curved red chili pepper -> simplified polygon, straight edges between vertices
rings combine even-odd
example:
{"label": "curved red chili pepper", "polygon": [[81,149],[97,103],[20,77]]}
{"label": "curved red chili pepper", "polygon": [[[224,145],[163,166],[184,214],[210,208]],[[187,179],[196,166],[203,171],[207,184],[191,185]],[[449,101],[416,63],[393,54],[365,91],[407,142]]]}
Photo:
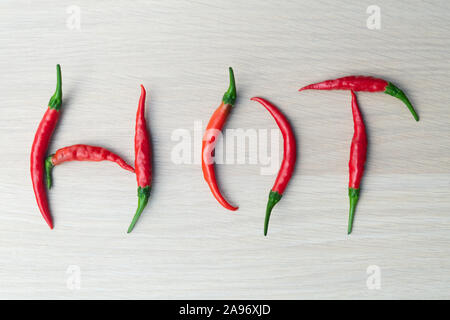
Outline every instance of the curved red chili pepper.
{"label": "curved red chili pepper", "polygon": [[141,84],[141,93],[136,116],[135,139],[135,167],[138,189],[138,207],[127,232],[130,233],[133,229],[140,216],[147,204],[149,199],[152,180],[152,155],[149,134],[145,117],[145,106],[146,92],[144,86]]}
{"label": "curved red chili pepper", "polygon": [[296,159],[296,142],[291,125],[284,115],[280,112],[278,108],[273,105],[269,102],[259,97],[254,97],[250,100],[256,101],[263,105],[268,110],[275,120],[282,134],[284,143],[283,160],[274,184],[269,194],[264,225],[264,235],[267,235],[269,221],[272,209],[278,203],[281,198],[288,183],[292,176],[294,170]]}
{"label": "curved red chili pepper", "polygon": [[49,102],[48,108],[41,121],[36,132],[32,146],[30,160],[30,168],[33,187],[38,206],[44,219],[52,230],[53,228],[53,224],[48,203],[45,184],[45,180],[44,163],[49,143],[57,123],[60,115],[59,111],[62,103],[62,92],[61,69],[59,63],[57,66],[57,83],[56,90]]}
{"label": "curved red chili pepper", "polygon": [[366,76],[349,76],[331,80],[327,80],[319,83],[311,84],[298,90],[300,91],[312,89],[315,90],[351,90],[356,91],[379,92],[383,92],[399,99],[404,102],[412,114],[415,120],[419,122],[419,118],[411,103],[403,91],[391,83],[382,79]]}
{"label": "curved red chili pepper", "polygon": [[102,147],[79,144],[58,149],[54,154],[47,157],[45,161],[45,166],[47,181],[47,188],[50,189],[52,185],[51,171],[53,167],[68,161],[109,161],[114,162],[124,169],[134,173],[135,172],[134,168],[127,164],[126,161],[116,154]]}
{"label": "curved red chili pepper", "polygon": [[352,99],[352,110],[354,126],[354,133],[351,144],[349,166],[349,191],[350,207],[349,211],[348,234],[352,233],[352,228],[355,210],[359,198],[360,184],[364,171],[364,165],[366,160],[367,146],[367,139],[365,127],[362,116],[360,112],[356,97],[353,91],[351,91]]}
{"label": "curved red chili pepper", "polygon": [[205,181],[206,181],[213,195],[220,204],[227,209],[234,211],[239,208],[228,203],[221,193],[216,180],[214,162],[213,155],[214,157],[214,150],[217,140],[217,138],[220,133],[235,102],[236,98],[236,91],[234,75],[232,68],[229,68],[230,80],[230,85],[223,97],[222,102],[212,115],[206,129],[202,144],[202,169]]}

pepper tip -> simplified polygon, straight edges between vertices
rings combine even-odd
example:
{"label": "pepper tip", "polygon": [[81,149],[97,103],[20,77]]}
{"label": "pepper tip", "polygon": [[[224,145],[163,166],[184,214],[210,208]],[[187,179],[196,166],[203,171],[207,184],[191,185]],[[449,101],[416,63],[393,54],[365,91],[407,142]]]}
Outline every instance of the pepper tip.
{"label": "pepper tip", "polygon": [[62,83],[61,68],[59,64],[56,65],[57,71],[57,83],[55,91],[48,104],[49,108],[59,111],[60,108],[62,103]]}
{"label": "pepper tip", "polygon": [[229,69],[229,76],[230,78],[229,83],[229,87],[227,91],[225,93],[222,99],[222,101],[226,104],[234,105],[236,100],[237,95],[236,90],[235,79],[233,70],[230,66]]}
{"label": "pepper tip", "polygon": [[419,117],[411,103],[405,93],[400,89],[396,86],[390,82],[389,82],[385,89],[384,93],[385,93],[397,98],[403,102],[407,107],[413,116],[416,121],[419,121]]}
{"label": "pepper tip", "polygon": [[264,236],[266,236],[268,231],[269,222],[272,210],[274,206],[278,203],[282,196],[281,194],[276,191],[271,190],[269,194],[269,199],[267,203],[266,213],[264,223]]}
{"label": "pepper tip", "polygon": [[350,203],[349,212],[348,227],[347,234],[350,234],[352,231],[352,229],[354,218],[356,206],[359,199],[359,195],[360,189],[358,188],[349,188],[349,199]]}
{"label": "pepper tip", "polygon": [[46,158],[44,163],[46,174],[46,179],[47,189],[50,190],[52,186],[52,177],[51,172],[53,167],[52,158],[55,155],[53,154]]}
{"label": "pepper tip", "polygon": [[138,220],[133,219],[133,220],[129,226],[128,231],[127,229],[127,234],[131,233],[132,232],[137,221]]}

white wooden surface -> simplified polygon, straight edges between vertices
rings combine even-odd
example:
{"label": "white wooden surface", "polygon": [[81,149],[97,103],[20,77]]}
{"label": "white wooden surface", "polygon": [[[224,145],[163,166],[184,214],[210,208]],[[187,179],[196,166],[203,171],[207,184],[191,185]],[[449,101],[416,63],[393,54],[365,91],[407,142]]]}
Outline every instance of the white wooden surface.
{"label": "white wooden surface", "polygon": [[[450,2],[446,1],[252,1],[5,1],[0,1],[0,298],[214,298],[358,299],[375,298],[450,298],[450,194],[449,99]],[[227,66],[235,68],[239,99],[226,127],[248,129],[277,128],[267,112],[248,98],[259,94],[278,105],[295,126],[299,157],[295,176],[273,214],[268,238],[261,236],[267,196],[275,175],[260,175],[260,165],[218,165],[218,176],[226,197],[241,207],[237,213],[229,213],[216,203],[203,180],[199,164],[176,165],[169,160],[175,142],[170,139],[175,129],[193,130],[195,121],[206,123],[227,87]],[[29,153],[35,130],[55,86],[55,63],[62,64],[64,99],[63,114],[50,150],[76,143],[98,144],[111,148],[133,162],[134,120],[141,82],[149,89],[148,117],[154,144],[154,188],[149,205],[132,235],[125,234],[137,203],[135,177],[109,164],[68,164],[54,169],[55,185],[49,196],[56,229],[50,231],[39,214],[29,176]],[[369,152],[353,234],[346,236],[348,208],[347,190],[349,150],[352,132],[349,92],[297,92],[298,88],[308,83],[351,74],[381,76],[403,87],[422,118],[417,124],[402,103],[384,94],[358,94],[368,130]],[[381,30],[368,30],[366,8],[373,3],[381,8]],[[81,8],[81,30],[72,30],[66,26],[71,4]],[[378,266],[381,272],[381,289],[369,290],[367,267]],[[80,269],[80,289],[70,285],[74,275],[70,266]]]}

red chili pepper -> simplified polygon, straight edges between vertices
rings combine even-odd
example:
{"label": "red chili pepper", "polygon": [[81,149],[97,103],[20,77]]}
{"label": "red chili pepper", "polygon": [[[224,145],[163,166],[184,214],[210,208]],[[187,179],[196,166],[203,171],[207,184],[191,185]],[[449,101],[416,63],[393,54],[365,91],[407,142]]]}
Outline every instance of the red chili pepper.
{"label": "red chili pepper", "polygon": [[402,90],[401,90],[393,84],[382,79],[366,76],[348,76],[336,79],[324,81],[319,83],[311,84],[300,89],[299,91],[312,89],[317,90],[351,90],[356,91],[379,92],[383,92],[399,99],[404,102],[412,114],[415,120],[419,122],[419,118],[417,114],[409,100]]}
{"label": "red chili pepper", "polygon": [[149,199],[152,180],[152,155],[150,143],[150,140],[145,117],[145,106],[146,92],[144,86],[141,84],[141,94],[137,110],[135,132],[135,169],[138,187],[138,207],[127,232],[130,233],[133,229],[140,216],[147,204]]}
{"label": "red chili pepper", "polygon": [[68,161],[111,161],[116,163],[124,169],[135,173],[134,168],[127,164],[121,157],[110,151],[102,147],[79,144],[58,149],[54,154],[47,157],[45,161],[45,166],[47,181],[47,188],[50,189],[52,185],[51,171],[53,167]]}
{"label": "red chili pepper", "polygon": [[45,178],[44,165],[47,149],[60,115],[60,109],[62,101],[62,94],[61,71],[59,63],[57,66],[57,82],[56,91],[49,101],[48,108],[41,121],[36,132],[31,151],[30,164],[31,177],[34,191],[38,206],[43,217],[51,229],[53,229],[53,224],[48,203],[45,184]]}
{"label": "red chili pepper", "polygon": [[212,115],[206,129],[202,144],[202,169],[205,181],[206,181],[213,195],[220,204],[227,209],[234,211],[239,208],[228,203],[221,193],[216,180],[214,162],[214,150],[217,140],[217,138],[221,131],[236,100],[236,91],[234,75],[232,68],[230,66],[229,70],[230,80],[230,84],[228,89],[223,96],[222,102]]}
{"label": "red chili pepper", "polygon": [[348,234],[352,233],[352,228],[355,210],[359,198],[360,184],[364,171],[364,165],[366,160],[367,146],[367,140],[364,122],[358,106],[356,96],[353,91],[351,91],[352,99],[352,110],[354,126],[354,133],[351,145],[349,165],[349,194],[350,204],[348,228]]}
{"label": "red chili pepper", "polygon": [[264,235],[267,235],[269,221],[272,209],[280,200],[287,185],[292,176],[294,170],[296,159],[296,142],[291,125],[285,117],[279,110],[279,109],[264,99],[258,97],[254,97],[250,100],[256,101],[263,105],[268,110],[275,120],[282,134],[284,142],[284,147],[283,160],[274,184],[269,194],[264,225]]}

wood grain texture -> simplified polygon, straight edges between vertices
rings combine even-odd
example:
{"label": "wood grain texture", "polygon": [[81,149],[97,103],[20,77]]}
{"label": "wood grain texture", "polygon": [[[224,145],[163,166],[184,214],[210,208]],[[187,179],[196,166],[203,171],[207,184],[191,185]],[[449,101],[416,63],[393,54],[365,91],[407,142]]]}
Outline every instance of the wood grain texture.
{"label": "wood grain texture", "polygon": [[[219,1],[44,1],[0,1],[0,163],[0,298],[88,299],[111,298],[256,298],[317,299],[450,298],[450,189],[449,100],[450,1],[375,1],[381,9],[381,30],[367,29],[367,1]],[[248,98],[259,94],[279,106],[293,124],[298,141],[298,161],[295,175],[281,202],[274,208],[268,238],[262,236],[266,198],[276,175],[260,175],[260,164],[218,165],[218,175],[226,196],[241,207],[237,213],[227,212],[216,203],[203,180],[199,163],[178,165],[169,160],[176,142],[170,139],[175,129],[193,130],[196,120],[205,125],[227,87],[227,66],[234,66],[238,88],[238,100],[226,128],[259,129],[277,127],[267,112]],[[137,203],[135,177],[110,163],[66,164],[54,169],[54,189],[49,195],[56,229],[49,231],[38,211],[29,177],[29,154],[35,130],[55,86],[55,63],[62,64],[64,101],[62,117],[50,150],[80,142],[105,146],[132,162],[134,122],[141,82],[148,90],[147,113],[154,146],[155,179],[150,203],[132,234],[125,234]],[[346,236],[348,208],[347,190],[349,149],[353,132],[349,92],[296,92],[304,84],[350,74],[381,76],[403,88],[416,107],[421,119],[417,124],[402,103],[385,94],[357,94],[368,132],[369,148],[366,170],[352,236]],[[368,290],[366,269],[373,264],[381,269],[381,290]],[[66,271],[71,264],[81,269],[81,289],[68,289]],[[81,30],[67,28],[68,7],[75,4],[81,8]]]}

